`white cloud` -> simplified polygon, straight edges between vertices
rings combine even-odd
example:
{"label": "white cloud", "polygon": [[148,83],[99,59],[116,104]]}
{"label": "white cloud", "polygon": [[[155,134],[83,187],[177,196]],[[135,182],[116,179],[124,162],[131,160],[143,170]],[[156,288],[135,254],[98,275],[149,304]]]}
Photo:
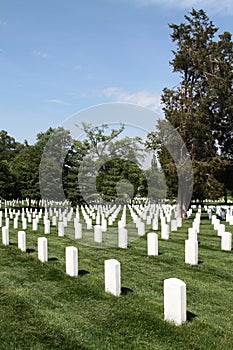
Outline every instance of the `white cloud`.
{"label": "white cloud", "polygon": [[218,1],[220,0],[178,0],[180,1],[174,0],[130,0],[133,2],[137,5],[143,6],[154,5],[161,5],[178,8],[188,9],[193,7],[197,9],[203,8],[204,10],[208,10],[212,12],[213,13],[221,13],[225,15],[233,15],[233,5],[232,0],[221,0],[221,2]]}
{"label": "white cloud", "polygon": [[49,99],[47,102],[56,104],[69,106],[70,104],[60,99]]}
{"label": "white cloud", "polygon": [[150,109],[159,113],[161,113],[161,109],[160,98],[161,98],[160,93],[156,92],[151,92],[144,90],[137,91],[133,92],[129,92],[121,88],[114,87],[110,87],[103,90],[103,95],[108,98],[110,98],[116,101],[122,102],[126,102],[136,104],[146,108]]}
{"label": "white cloud", "polygon": [[33,50],[32,53],[34,56],[40,57],[44,59],[46,59],[50,57],[50,56],[47,52],[37,51],[38,50]]}

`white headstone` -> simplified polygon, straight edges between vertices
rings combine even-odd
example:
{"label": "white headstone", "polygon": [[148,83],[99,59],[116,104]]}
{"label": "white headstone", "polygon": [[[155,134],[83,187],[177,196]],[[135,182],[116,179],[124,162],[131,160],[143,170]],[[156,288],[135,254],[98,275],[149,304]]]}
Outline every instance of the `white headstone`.
{"label": "white headstone", "polygon": [[121,279],[120,262],[115,259],[108,259],[110,260],[105,260],[104,269],[105,267],[105,291],[110,293],[116,296],[119,296],[121,292]]}
{"label": "white headstone", "polygon": [[73,277],[78,275],[78,250],[76,247],[70,246],[68,247],[66,247],[66,274],[67,274]]}
{"label": "white headstone", "polygon": [[94,228],[94,241],[98,243],[101,243],[102,241],[102,229],[101,225],[95,225]]}
{"label": "white headstone", "polygon": [[158,229],[158,219],[156,218],[154,218],[152,222],[152,229],[157,231]]}
{"label": "white headstone", "polygon": [[170,278],[165,280],[164,281],[164,319],[167,321],[175,323],[176,326],[180,325],[185,322],[187,318],[186,303],[186,284],[182,281],[176,278]]}
{"label": "white headstone", "polygon": [[15,229],[19,228],[18,227],[18,216],[14,218],[13,227]]}
{"label": "white headstone", "polygon": [[24,218],[22,220],[22,229],[25,230],[27,229],[27,220],[28,219]]}
{"label": "white headstone", "polygon": [[2,244],[5,245],[9,245],[9,231],[8,227],[4,226],[2,228]]}
{"label": "white headstone", "polygon": [[92,219],[89,218],[86,220],[87,230],[91,230],[92,228]]}
{"label": "white headstone", "polygon": [[55,226],[57,225],[57,217],[56,216],[52,216],[52,225]]}
{"label": "white headstone", "polygon": [[181,217],[177,217],[177,226],[178,228],[182,227],[182,218]]}
{"label": "white headstone", "polygon": [[18,247],[21,251],[26,252],[26,235],[25,231],[18,231]]}
{"label": "white headstone", "polygon": [[231,251],[232,247],[232,234],[229,232],[223,232],[221,236],[221,249],[225,251]]}
{"label": "white headstone", "polygon": [[77,222],[74,228],[75,228],[75,239],[81,239],[82,237],[82,225],[79,221],[78,224]]}
{"label": "white headstone", "polygon": [[167,240],[169,239],[169,235],[170,231],[169,224],[163,224],[161,227],[161,238]]}
{"label": "white headstone", "polygon": [[151,256],[157,256],[158,254],[158,235],[156,233],[152,232],[151,232],[147,234],[147,247],[148,255]]}
{"label": "white headstone", "polygon": [[197,232],[196,228],[192,227],[188,229],[188,239],[191,240],[197,241],[198,239]]}
{"label": "white headstone", "polygon": [[118,227],[118,247],[121,248],[127,248],[128,231],[124,227],[120,227],[119,229]]}
{"label": "white headstone", "polygon": [[9,217],[6,217],[5,220],[5,225],[9,230],[10,223],[10,221]]}
{"label": "white headstone", "polygon": [[214,224],[214,230],[218,230],[218,228],[220,224],[220,220],[219,219],[215,219]]}
{"label": "white headstone", "polygon": [[186,240],[185,243],[185,263],[193,265],[197,265],[198,263],[198,241],[192,240]]}
{"label": "white headstone", "polygon": [[225,225],[223,224],[219,224],[218,229],[218,233],[217,234],[218,236],[222,236],[222,235],[225,231]]}
{"label": "white headstone", "polygon": [[32,229],[33,231],[37,231],[38,227],[38,223],[37,218],[34,218],[32,221]]}
{"label": "white headstone", "polygon": [[43,237],[39,237],[38,240],[38,259],[42,262],[47,262],[48,260],[48,251],[47,238]]}
{"label": "white headstone", "polygon": [[172,219],[171,222],[171,229],[172,233],[173,231],[177,231],[177,220],[176,219]]}
{"label": "white headstone", "polygon": [[64,235],[64,225],[63,221],[59,221],[58,224],[58,235],[59,237],[63,237]]}
{"label": "white headstone", "polygon": [[142,221],[138,222],[138,235],[141,236],[145,235],[145,226],[144,222],[140,222]]}
{"label": "white headstone", "polygon": [[48,219],[44,221],[44,234],[50,234],[50,219],[49,221]]}

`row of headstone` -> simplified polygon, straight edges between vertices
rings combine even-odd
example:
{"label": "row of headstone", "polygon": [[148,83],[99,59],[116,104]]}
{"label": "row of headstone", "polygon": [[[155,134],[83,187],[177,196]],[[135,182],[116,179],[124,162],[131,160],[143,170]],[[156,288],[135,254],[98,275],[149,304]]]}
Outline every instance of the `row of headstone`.
{"label": "row of headstone", "polygon": [[[182,324],[187,320],[187,316],[186,285],[182,280],[175,278],[164,279],[164,320],[171,322],[178,326]],[[104,261],[105,279],[105,291],[117,297],[121,296],[121,269],[120,262],[115,259],[109,259]]]}

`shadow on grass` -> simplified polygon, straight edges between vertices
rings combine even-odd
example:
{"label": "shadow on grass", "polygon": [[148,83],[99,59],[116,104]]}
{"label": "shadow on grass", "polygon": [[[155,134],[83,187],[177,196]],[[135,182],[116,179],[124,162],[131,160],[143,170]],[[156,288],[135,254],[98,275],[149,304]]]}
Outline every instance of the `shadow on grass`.
{"label": "shadow on grass", "polygon": [[48,258],[48,261],[57,261],[59,259],[56,257],[52,257]]}
{"label": "shadow on grass", "polygon": [[187,320],[188,322],[192,322],[193,319],[197,317],[197,315],[189,311],[187,311]]}
{"label": "shadow on grass", "polygon": [[31,249],[30,248],[26,249],[27,254],[28,253],[33,253],[37,251],[35,249]]}
{"label": "shadow on grass", "polygon": [[134,291],[131,289],[126,287],[122,287],[121,290],[121,295],[128,295],[126,294],[131,293]]}
{"label": "shadow on grass", "polygon": [[89,271],[85,270],[79,270],[78,273],[79,276],[81,276],[91,273]]}

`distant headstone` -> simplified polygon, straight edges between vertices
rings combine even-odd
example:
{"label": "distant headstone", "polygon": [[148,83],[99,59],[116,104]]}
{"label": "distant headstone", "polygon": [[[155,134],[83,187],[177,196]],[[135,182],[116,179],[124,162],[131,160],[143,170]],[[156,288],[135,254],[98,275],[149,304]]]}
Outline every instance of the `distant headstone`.
{"label": "distant headstone", "polygon": [[177,220],[176,219],[172,219],[171,222],[171,229],[172,233],[173,231],[177,231]]}
{"label": "distant headstone", "polygon": [[138,235],[141,236],[145,235],[145,226],[144,222],[140,222],[142,221],[138,222]]}
{"label": "distant headstone", "polygon": [[36,219],[35,217],[32,221],[32,229],[33,231],[37,231],[38,227],[37,217]]}
{"label": "distant headstone", "polygon": [[63,221],[59,221],[58,224],[58,235],[59,237],[63,237],[64,235],[64,225]]}

